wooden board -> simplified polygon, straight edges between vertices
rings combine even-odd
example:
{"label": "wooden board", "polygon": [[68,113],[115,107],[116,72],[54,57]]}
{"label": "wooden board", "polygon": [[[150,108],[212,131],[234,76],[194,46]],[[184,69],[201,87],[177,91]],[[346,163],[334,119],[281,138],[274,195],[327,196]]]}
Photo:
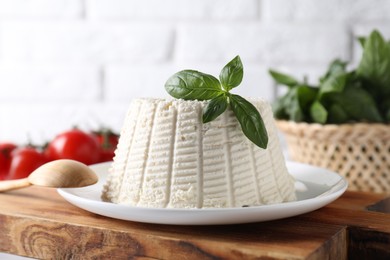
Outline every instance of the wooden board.
{"label": "wooden board", "polygon": [[[0,251],[42,259],[217,259],[252,259],[256,258],[273,259],[345,259],[349,256],[363,254],[369,256],[390,257],[390,215],[376,212],[368,212],[363,208],[384,198],[384,195],[348,192],[340,199],[328,206],[314,212],[291,218],[275,221],[237,225],[207,226],[180,226],[147,224],[113,219],[93,214],[73,206],[61,198],[53,189],[31,187],[26,189],[0,194]],[[365,245],[368,238],[369,246]]]}

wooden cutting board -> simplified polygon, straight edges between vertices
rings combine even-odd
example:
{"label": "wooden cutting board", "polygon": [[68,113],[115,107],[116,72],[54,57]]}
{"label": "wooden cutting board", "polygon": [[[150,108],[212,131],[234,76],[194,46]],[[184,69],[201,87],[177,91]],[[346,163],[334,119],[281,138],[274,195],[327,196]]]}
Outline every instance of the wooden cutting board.
{"label": "wooden cutting board", "polygon": [[368,211],[364,208],[383,199],[385,195],[352,192],[348,192],[335,202],[319,210],[299,216],[276,221],[236,225],[208,226],[182,226],[149,224],[118,220],[97,215],[78,208],[68,203],[52,189],[36,187],[31,187],[24,189],[0,194],[0,251],[8,253],[42,259],[344,259],[351,258],[366,259],[373,257],[377,259],[390,259],[390,214]]}

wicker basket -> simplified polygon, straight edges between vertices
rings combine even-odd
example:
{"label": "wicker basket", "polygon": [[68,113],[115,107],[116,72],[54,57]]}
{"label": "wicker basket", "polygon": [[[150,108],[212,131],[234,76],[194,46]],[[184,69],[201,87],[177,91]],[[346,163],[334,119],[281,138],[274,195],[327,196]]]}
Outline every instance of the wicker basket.
{"label": "wicker basket", "polygon": [[390,126],[383,124],[372,124],[364,123],[333,125],[326,125],[302,123],[298,123],[287,121],[277,121],[277,125],[280,131],[284,134],[288,149],[288,153],[291,159],[297,161],[314,165],[330,169],[345,177],[349,182],[349,190],[364,191],[380,193],[390,193]]}

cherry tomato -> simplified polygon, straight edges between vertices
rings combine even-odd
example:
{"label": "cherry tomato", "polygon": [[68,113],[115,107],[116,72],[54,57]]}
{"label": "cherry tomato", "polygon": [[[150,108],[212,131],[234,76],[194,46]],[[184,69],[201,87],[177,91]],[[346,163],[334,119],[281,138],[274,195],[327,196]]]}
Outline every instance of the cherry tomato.
{"label": "cherry tomato", "polygon": [[4,180],[8,174],[10,168],[11,160],[11,152],[17,147],[15,144],[11,143],[1,143],[0,146],[0,180]]}
{"label": "cherry tomato", "polygon": [[65,159],[69,159],[76,160],[83,163],[88,165],[93,164],[99,162],[100,153],[99,152],[99,144],[97,138],[93,135],[77,129],[73,129],[62,133],[55,137],[49,144],[45,153],[50,160]]}
{"label": "cherry tomato", "polygon": [[5,177],[8,173],[9,165],[7,162],[8,161],[6,157],[1,153],[0,154],[0,181],[5,179]]}
{"label": "cherry tomato", "polygon": [[100,147],[100,157],[99,162],[103,162],[112,161],[114,156],[114,153],[116,149],[118,143],[119,137],[119,135],[115,133],[108,129],[102,129],[102,130],[94,132],[92,133],[97,137]]}
{"label": "cherry tomato", "polygon": [[108,162],[113,160],[115,153],[115,149],[111,149],[113,150],[101,150],[100,153],[100,157],[99,162]]}
{"label": "cherry tomato", "polygon": [[25,147],[19,148],[14,150],[11,155],[12,157],[9,173],[7,179],[18,179],[28,177],[30,173],[36,169],[40,166],[47,162],[47,159],[43,153],[32,147]]}

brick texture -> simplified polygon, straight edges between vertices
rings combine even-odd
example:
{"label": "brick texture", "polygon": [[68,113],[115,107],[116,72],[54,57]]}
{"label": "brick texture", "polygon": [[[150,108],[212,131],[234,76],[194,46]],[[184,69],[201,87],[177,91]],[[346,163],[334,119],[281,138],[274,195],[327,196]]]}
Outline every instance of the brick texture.
{"label": "brick texture", "polygon": [[28,1],[22,0],[0,0],[0,19],[44,19],[51,18],[49,19],[70,18],[80,18],[84,15],[83,1],[77,0],[58,0],[54,1],[50,0],[32,0]]}
{"label": "brick texture", "polygon": [[158,0],[131,1],[125,0],[87,0],[87,12],[88,18],[101,19],[149,19],[154,20],[158,19],[171,20],[213,19],[218,20],[239,20],[256,19],[258,15],[258,8],[259,4],[257,0],[199,0],[195,2],[191,0],[166,0],[162,1]]}
{"label": "brick texture", "polygon": [[0,103],[0,114],[1,122],[0,127],[1,141],[13,141],[22,144],[27,144],[29,140],[36,144],[43,144],[53,138],[59,133],[75,126],[86,131],[93,129],[98,129],[101,127],[109,127],[113,129],[120,129],[127,109],[127,104],[108,104],[96,102],[68,103],[47,103],[43,104],[32,101],[20,104],[4,103]]}
{"label": "brick texture", "polygon": [[11,22],[3,23],[1,33],[2,43],[1,48],[4,60],[31,61],[72,62],[88,62],[102,64],[113,62],[157,62],[166,60],[169,55],[172,42],[173,32],[169,27],[159,24],[134,24],[108,23],[77,21],[62,21],[49,23],[48,22]]}
{"label": "brick texture", "polygon": [[241,86],[232,91],[247,97],[259,96],[271,101],[282,89],[277,89],[268,72],[270,68],[291,74],[302,80],[305,76],[310,84],[315,84],[333,59],[338,58],[355,63],[360,59],[361,49],[355,37],[367,35],[372,29],[378,28],[386,38],[390,39],[390,0],[338,0],[320,1],[298,0],[198,0],[147,0],[143,1],[127,0],[0,0],[0,141],[7,139],[16,142],[24,142],[28,133],[37,143],[50,138],[56,133],[77,124],[90,129],[103,125],[119,130],[129,103],[134,97],[168,97],[164,87],[166,80],[174,73],[183,69],[195,69],[218,76],[222,67],[236,55],[240,55],[244,64],[244,79]]}
{"label": "brick texture", "polygon": [[71,66],[36,65],[32,64],[15,65],[3,64],[0,67],[0,102],[9,104],[13,103],[36,102],[42,103],[71,102],[98,101],[101,97],[101,92],[99,71],[96,67],[75,65]]}
{"label": "brick texture", "polygon": [[283,22],[300,21],[319,23],[327,23],[331,21],[355,23],[358,22],[390,21],[390,1],[386,0],[377,0],[373,2],[365,0],[332,0],[322,1],[300,0],[292,0],[288,1],[280,0],[263,0],[263,14],[265,19],[270,22],[283,21]]}
{"label": "brick texture", "polygon": [[[350,55],[349,50],[350,43],[347,31],[343,28],[335,26],[287,25],[274,25],[266,26],[259,23],[246,23],[243,25],[215,25],[203,24],[199,25],[183,26],[179,28],[176,50],[176,57],[179,61],[188,60],[193,60],[197,61],[204,60],[208,61],[227,60],[239,54],[248,62],[287,63],[322,63],[334,58],[348,59]],[[211,35],[214,37],[205,37],[205,35]]]}

